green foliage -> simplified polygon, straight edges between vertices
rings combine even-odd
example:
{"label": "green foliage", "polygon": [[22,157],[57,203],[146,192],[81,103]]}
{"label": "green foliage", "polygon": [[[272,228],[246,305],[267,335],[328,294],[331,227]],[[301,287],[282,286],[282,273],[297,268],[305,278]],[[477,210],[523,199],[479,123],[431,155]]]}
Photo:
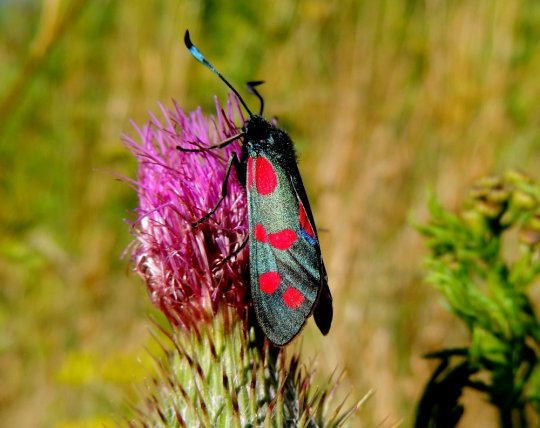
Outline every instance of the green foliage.
{"label": "green foliage", "polygon": [[501,427],[528,426],[527,411],[540,412],[539,358],[540,354],[540,326],[531,302],[530,289],[540,272],[540,185],[517,171],[509,171],[502,177],[490,177],[479,181],[471,190],[464,208],[457,215],[446,211],[433,196],[429,203],[431,219],[427,225],[418,227],[427,240],[431,253],[427,263],[428,281],[443,294],[451,311],[464,322],[470,334],[470,344],[465,348],[443,350],[426,356],[441,361],[427,385],[418,407],[416,427],[455,426],[464,410],[459,401],[464,388],[471,388],[481,392],[499,410]]}

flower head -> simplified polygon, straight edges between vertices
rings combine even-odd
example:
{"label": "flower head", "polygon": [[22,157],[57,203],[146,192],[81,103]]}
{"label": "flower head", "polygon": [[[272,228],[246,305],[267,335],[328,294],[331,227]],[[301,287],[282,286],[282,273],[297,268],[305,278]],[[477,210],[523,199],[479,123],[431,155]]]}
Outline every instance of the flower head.
{"label": "flower head", "polygon": [[[125,142],[139,162],[138,177],[134,182],[138,197],[137,220],[132,224],[136,240],[133,255],[136,271],[144,278],[154,304],[172,318],[182,318],[188,308],[204,307],[209,302],[214,310],[222,303],[233,305],[243,312],[247,302],[247,249],[242,249],[234,258],[226,259],[237,251],[247,235],[247,207],[245,194],[233,170],[227,185],[227,196],[211,217],[195,227],[191,225],[212,210],[220,198],[228,160],[232,152],[239,149],[238,142],[221,149],[203,150],[238,133],[235,117],[243,124],[243,118],[237,99],[230,96],[225,109],[215,100],[217,113],[215,117],[205,117],[200,108],[188,115],[175,103],[172,111],[161,106],[162,120],[152,115],[148,124],[140,129],[135,125],[139,135],[138,139],[126,137]],[[203,149],[199,152],[180,151],[176,148]]]}
{"label": "flower head", "polygon": [[[342,405],[332,406],[331,399],[335,390],[334,381],[321,389],[315,386],[311,374],[300,364],[298,355],[287,358],[283,348],[277,349],[260,340],[256,326],[243,316],[248,305],[247,283],[249,279],[247,249],[239,249],[247,235],[247,206],[245,194],[234,173],[230,175],[227,190],[228,195],[210,217],[196,226],[191,225],[213,210],[221,196],[228,160],[238,143],[219,150],[205,149],[239,133],[233,119],[243,120],[237,99],[231,96],[224,110],[216,100],[217,116],[205,118],[200,109],[187,115],[176,104],[173,111],[161,107],[162,121],[153,116],[147,125],[138,130],[138,139],[126,138],[126,143],[139,162],[138,178],[133,181],[139,198],[138,215],[132,226],[136,237],[133,253],[135,269],[145,280],[153,301],[171,320],[172,330],[159,328],[159,341],[164,351],[164,359],[157,361],[157,373],[141,400],[144,406],[137,410],[137,417],[128,424],[133,427],[168,426],[338,426],[357,410],[359,403],[344,411]],[[196,153],[178,150],[177,146],[187,149],[204,149]],[[243,322],[234,316],[240,312]]]}

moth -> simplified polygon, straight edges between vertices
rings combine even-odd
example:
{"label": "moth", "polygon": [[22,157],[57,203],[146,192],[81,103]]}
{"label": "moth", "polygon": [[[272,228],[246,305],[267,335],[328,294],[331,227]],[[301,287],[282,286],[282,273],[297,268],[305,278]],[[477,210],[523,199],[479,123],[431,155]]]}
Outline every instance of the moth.
{"label": "moth", "polygon": [[[190,39],[189,31],[185,32],[184,43],[193,56],[221,79],[233,92],[249,115],[239,134],[207,149],[220,148],[239,140],[242,146],[240,160],[234,152],[229,160],[220,198],[214,208],[193,225],[199,224],[209,218],[227,195],[227,183],[233,167],[246,192],[248,205],[250,286],[252,300],[257,321],[264,333],[274,345],[283,346],[290,342],[300,331],[312,313],[323,336],[327,334],[330,328],[333,315],[332,298],[328,284],[327,274],[321,254],[318,235],[308,198],[298,169],[296,153],[290,137],[282,130],[263,117],[264,101],[255,87],[262,81],[248,82],[248,88],[259,98],[261,105],[259,114],[253,113],[233,86],[206,59]],[[187,151],[200,151],[196,150],[178,148]]]}

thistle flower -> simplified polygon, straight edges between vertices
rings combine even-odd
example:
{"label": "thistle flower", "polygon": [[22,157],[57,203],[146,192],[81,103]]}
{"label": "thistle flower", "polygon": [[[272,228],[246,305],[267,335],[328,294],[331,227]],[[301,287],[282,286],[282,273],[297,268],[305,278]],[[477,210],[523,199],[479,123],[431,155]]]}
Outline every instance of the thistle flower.
{"label": "thistle flower", "polygon": [[[166,359],[156,358],[157,376],[144,394],[144,406],[138,409],[138,417],[130,422],[129,426],[280,426],[341,426],[361,403],[356,404],[344,411],[342,405],[332,408],[328,404],[336,389],[336,382],[327,382],[324,388],[314,388],[311,370],[304,369],[295,353],[288,359],[284,351],[257,340],[254,327],[248,323],[248,248],[240,248],[247,235],[247,206],[244,192],[234,173],[229,177],[227,196],[212,215],[196,227],[191,226],[213,209],[220,198],[228,160],[236,145],[217,150],[203,150],[239,133],[236,119],[241,124],[244,120],[236,98],[230,97],[224,110],[216,100],[216,117],[205,118],[200,109],[187,115],[177,104],[172,111],[161,107],[162,119],[153,116],[145,127],[137,128],[139,139],[126,138],[126,143],[139,162],[138,178],[132,182],[137,191],[139,201],[138,218],[132,225],[136,240],[132,254],[136,272],[145,280],[152,300],[171,320],[170,330],[160,327],[160,343]],[[189,149],[204,149],[197,153],[178,150],[178,146]]]}
{"label": "thistle flower", "polygon": [[232,305],[242,314],[246,307],[246,275],[248,258],[247,249],[241,250],[233,260],[223,262],[227,257],[237,251],[247,235],[247,208],[245,195],[236,177],[231,177],[228,186],[228,195],[209,219],[195,228],[191,225],[214,208],[220,196],[228,159],[238,145],[229,146],[220,150],[208,150],[197,153],[182,151],[176,148],[204,149],[236,134],[235,115],[243,122],[243,117],[236,99],[231,96],[224,111],[215,99],[217,116],[207,121],[200,108],[187,115],[176,103],[172,111],[161,106],[162,120],[152,115],[149,123],[141,129],[136,126],[141,142],[126,137],[126,143],[139,161],[138,179],[135,183],[139,199],[138,218],[133,226],[137,240],[133,253],[136,272],[144,278],[154,304],[172,319],[186,321],[185,314],[210,304],[214,311],[222,304]]}

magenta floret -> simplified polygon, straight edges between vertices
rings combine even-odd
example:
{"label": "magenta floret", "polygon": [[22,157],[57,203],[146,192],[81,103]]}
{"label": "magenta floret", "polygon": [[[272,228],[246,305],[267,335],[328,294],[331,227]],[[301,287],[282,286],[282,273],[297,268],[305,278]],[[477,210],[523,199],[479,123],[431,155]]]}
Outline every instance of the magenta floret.
{"label": "magenta floret", "polygon": [[247,304],[248,248],[241,250],[237,256],[224,263],[225,258],[236,251],[247,236],[247,207],[245,193],[233,170],[228,185],[228,195],[212,217],[195,228],[191,225],[212,209],[220,197],[228,159],[233,150],[239,152],[239,143],[235,142],[225,148],[194,153],[177,150],[177,146],[193,149],[208,147],[239,133],[238,121],[241,125],[244,120],[236,98],[230,97],[224,110],[216,99],[217,116],[205,117],[200,108],[187,115],[176,103],[172,111],[161,106],[161,120],[152,115],[148,124],[141,128],[134,125],[139,138],[126,137],[125,142],[139,162],[138,177],[134,182],[138,197],[137,220],[132,224],[136,240],[132,255],[136,270],[145,280],[153,302],[167,314],[176,317],[191,307],[211,303],[214,310],[221,304],[233,305],[243,312]]}

